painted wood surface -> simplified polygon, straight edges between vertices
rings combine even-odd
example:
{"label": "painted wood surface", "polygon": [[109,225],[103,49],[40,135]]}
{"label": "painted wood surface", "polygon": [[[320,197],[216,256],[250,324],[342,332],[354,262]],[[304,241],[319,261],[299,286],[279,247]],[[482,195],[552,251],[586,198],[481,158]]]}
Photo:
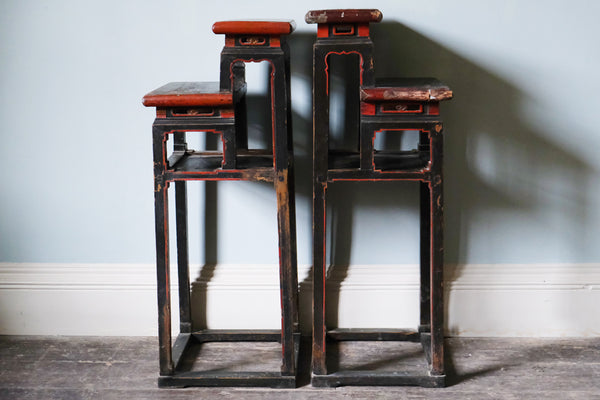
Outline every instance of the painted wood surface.
{"label": "painted wood surface", "polygon": [[364,23],[377,22],[381,21],[383,16],[382,12],[376,9],[331,9],[327,10],[310,10],[305,16],[305,22],[310,24],[312,23],[325,24],[348,23]]}

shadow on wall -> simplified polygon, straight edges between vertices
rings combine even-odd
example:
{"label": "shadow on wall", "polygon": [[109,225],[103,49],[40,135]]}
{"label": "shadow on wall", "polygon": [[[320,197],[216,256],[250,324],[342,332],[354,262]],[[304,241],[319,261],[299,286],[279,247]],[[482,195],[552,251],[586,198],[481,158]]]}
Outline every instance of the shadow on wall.
{"label": "shadow on wall", "polygon": [[[430,76],[440,79],[451,87],[455,95],[454,99],[442,105],[446,136],[444,149],[445,197],[445,263],[456,267],[446,268],[449,281],[457,279],[461,273],[460,264],[512,262],[511,251],[517,242],[509,236],[510,232],[494,232],[494,227],[490,227],[489,247],[494,248],[495,257],[503,260],[473,256],[468,244],[474,241],[469,236],[480,223],[477,219],[482,215],[496,212],[533,216],[547,201],[548,193],[567,197],[558,203],[564,218],[585,232],[590,206],[586,195],[592,168],[577,155],[555,143],[543,132],[534,130],[526,120],[523,104],[535,101],[517,87],[402,24],[390,21],[372,25],[371,35],[375,46],[375,71],[377,77],[407,77]],[[362,243],[353,242],[353,222],[359,210],[368,209],[418,214],[418,187],[408,182],[391,184],[334,184],[328,188],[329,210],[329,276],[335,276],[335,287],[328,287],[328,326],[335,327],[337,323],[337,293],[352,261],[353,247],[360,247]],[[311,180],[312,125],[310,118],[294,114],[294,129],[297,169],[297,195],[312,199]],[[292,77],[312,85],[312,46],[316,35],[298,33],[291,36],[290,43],[292,54]],[[311,278],[301,283],[301,312],[310,313]],[[575,254],[585,251],[577,235],[564,234],[565,246]],[[387,253],[388,258],[381,262],[381,255],[376,263],[401,263],[393,252],[403,249],[399,245]],[[377,250],[362,246],[361,250],[371,257]],[[545,220],[534,230],[543,233]],[[298,221],[298,224],[312,225],[312,221]],[[542,253],[536,262],[544,261]],[[395,230],[397,226],[382,229]],[[376,231],[368,233],[375,236]]]}
{"label": "shadow on wall", "polygon": [[[519,89],[492,73],[399,23],[386,21],[372,26],[372,38],[375,45],[375,71],[377,77],[433,76],[448,84],[454,92],[456,98],[441,105],[445,124],[445,264],[453,264],[502,262],[494,259],[472,259],[469,244],[473,241],[469,236],[479,224],[478,217],[493,212],[532,214],[544,204],[550,185],[558,184],[569,197],[563,204],[563,216],[585,231],[589,205],[586,196],[591,167],[574,154],[554,143],[542,132],[536,131],[525,121],[522,105],[526,102],[536,102]],[[391,214],[400,212],[418,216],[418,186],[412,182],[401,183],[334,184],[328,190],[329,204],[334,207],[328,209],[330,275],[337,277],[328,289],[328,325],[333,328],[337,323],[337,291],[347,272],[357,248],[366,258],[376,255],[375,264],[418,262],[418,248],[414,249],[414,261],[399,260],[394,253],[403,250],[401,245],[383,250],[383,256],[374,249],[357,242],[353,229],[357,213],[366,209]],[[306,202],[311,208],[312,188],[312,115],[297,106],[298,87],[312,88],[312,46],[317,35],[299,32],[290,36],[293,102],[293,123],[296,170],[296,194],[300,204]],[[304,327],[311,326],[312,281],[308,278],[300,284],[300,317]],[[506,254],[510,258],[510,249],[502,246],[515,246],[515,241],[490,228],[490,244],[498,255]],[[216,264],[216,243],[205,243],[206,264],[201,280],[210,279]],[[305,233],[298,241],[312,241],[311,232],[312,220],[298,220],[297,224]],[[216,238],[216,219],[212,220],[208,213],[205,237]],[[565,235],[566,244],[575,252],[582,250],[580,241],[573,235]],[[332,126],[332,141],[336,140],[335,135],[344,133],[345,117],[338,127]],[[460,276],[460,267],[447,269],[447,279],[454,280]],[[332,79],[352,77],[341,61],[339,76],[332,74]],[[309,245],[307,254],[299,254],[299,262],[312,262]],[[380,228],[384,230],[399,230],[399,226]],[[345,116],[348,110],[335,110]],[[368,235],[377,236],[376,230]]]}
{"label": "shadow on wall", "polygon": [[[500,262],[496,260],[469,259],[469,234],[478,223],[476,219],[483,211],[488,213],[498,211],[532,213],[546,202],[548,196],[559,191],[568,198],[560,208],[568,220],[585,231],[589,206],[586,196],[591,167],[575,154],[551,141],[548,134],[532,129],[525,117],[524,104],[537,102],[518,88],[405,26],[399,23],[389,22],[373,26],[372,35],[375,46],[375,63],[378,76],[434,76],[445,82],[454,90],[454,100],[441,105],[445,124],[445,261],[450,264]],[[497,236],[495,254],[507,253],[509,259],[511,249],[502,247],[508,244],[514,247],[515,241]],[[575,235],[566,235],[567,245],[574,254],[582,254],[581,242]],[[544,233],[544,227],[540,226],[539,231]],[[541,254],[538,262],[544,260]]]}

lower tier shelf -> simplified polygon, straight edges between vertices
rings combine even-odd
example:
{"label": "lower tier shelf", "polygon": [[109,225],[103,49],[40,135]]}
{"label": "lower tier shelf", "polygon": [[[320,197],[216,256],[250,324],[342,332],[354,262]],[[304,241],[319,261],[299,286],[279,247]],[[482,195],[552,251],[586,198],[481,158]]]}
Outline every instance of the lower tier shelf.
{"label": "lower tier shelf", "polygon": [[[387,171],[411,171],[420,170],[426,168],[429,163],[429,159],[426,154],[415,151],[408,151],[386,152],[381,151],[374,154],[374,170]],[[329,170],[346,169],[360,169],[360,153],[351,151],[329,151],[328,166]]]}

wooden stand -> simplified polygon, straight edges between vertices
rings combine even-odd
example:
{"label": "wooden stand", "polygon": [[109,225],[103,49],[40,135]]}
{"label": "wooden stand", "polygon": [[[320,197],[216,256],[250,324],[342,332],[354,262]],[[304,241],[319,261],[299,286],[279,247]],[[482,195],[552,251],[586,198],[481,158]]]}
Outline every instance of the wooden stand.
{"label": "wooden stand", "polygon": [[[245,21],[216,22],[213,32],[226,34],[226,44],[221,57],[221,81],[213,83],[182,82],[168,84],[144,96],[144,106],[156,107],[157,115],[153,127],[157,268],[159,322],[160,387],[209,386],[250,386],[295,387],[299,344],[298,307],[293,157],[291,128],[289,56],[283,37],[294,29],[293,22]],[[251,330],[245,331],[207,330],[193,331],[191,313],[190,286],[188,258],[186,182],[192,180],[210,181],[235,180],[272,182],[277,196],[277,212],[279,240],[280,286],[282,329],[278,330]],[[182,363],[194,344],[226,341],[275,341],[281,343],[281,372],[210,372],[187,371]],[[245,95],[244,62],[268,60],[271,70],[269,88],[273,151],[248,149],[245,115]],[[180,321],[180,333],[172,346],[171,340],[171,325],[167,189],[171,182],[175,182]],[[223,152],[202,152],[189,150],[186,141],[186,131],[212,132],[221,136]],[[173,140],[173,151],[168,155],[167,140]]]}
{"label": "wooden stand", "polygon": [[[318,24],[318,33],[313,54],[313,244],[314,285],[312,372],[312,386],[365,385],[416,385],[436,387],[444,386],[445,380],[443,352],[443,251],[442,144],[442,122],[439,116],[439,101],[451,98],[452,92],[439,82],[430,79],[412,80],[397,80],[377,85],[374,78],[373,45],[369,37],[369,23],[380,21],[382,16],[378,10],[322,10],[308,12],[305,22]],[[326,189],[330,183],[342,181],[408,181],[420,181],[421,235],[421,315],[419,328],[414,330],[364,329],[341,329],[327,330],[325,322],[326,252]],[[400,371],[384,372],[362,371],[327,371],[327,341],[356,341],[371,340],[420,342],[430,368],[419,374]],[[329,145],[329,58],[333,54],[342,55],[357,54],[359,59],[360,99],[360,119],[359,148],[354,151],[334,151]],[[378,151],[374,148],[375,136],[378,132],[411,131],[419,131],[419,145],[416,151]]]}

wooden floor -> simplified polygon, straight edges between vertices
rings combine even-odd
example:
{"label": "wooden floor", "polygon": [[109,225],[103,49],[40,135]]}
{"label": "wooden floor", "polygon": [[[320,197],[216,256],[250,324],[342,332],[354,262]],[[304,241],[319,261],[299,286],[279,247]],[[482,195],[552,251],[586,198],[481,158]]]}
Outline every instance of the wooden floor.
{"label": "wooden floor", "polygon": [[[343,387],[335,389],[314,389],[309,383],[308,361],[305,356],[300,363],[301,370],[299,387],[294,389],[193,388],[179,389],[157,389],[158,358],[156,338],[54,337],[28,337],[0,336],[0,399],[127,399],[320,399],[534,399],[600,399],[600,338],[586,339],[507,339],[455,338],[447,339],[447,362],[450,368],[449,388],[429,389],[410,387]],[[388,369],[417,367],[423,363],[416,348],[402,348],[399,343],[349,343],[339,347],[339,358],[332,362],[340,368],[355,369]],[[257,361],[264,362],[264,368],[277,368],[278,346],[256,344],[241,350],[234,344],[216,344],[200,351],[202,359],[222,362],[202,367],[202,361],[195,368],[239,368],[248,370],[256,367]],[[306,355],[310,347],[308,343],[303,343],[302,353]]]}

